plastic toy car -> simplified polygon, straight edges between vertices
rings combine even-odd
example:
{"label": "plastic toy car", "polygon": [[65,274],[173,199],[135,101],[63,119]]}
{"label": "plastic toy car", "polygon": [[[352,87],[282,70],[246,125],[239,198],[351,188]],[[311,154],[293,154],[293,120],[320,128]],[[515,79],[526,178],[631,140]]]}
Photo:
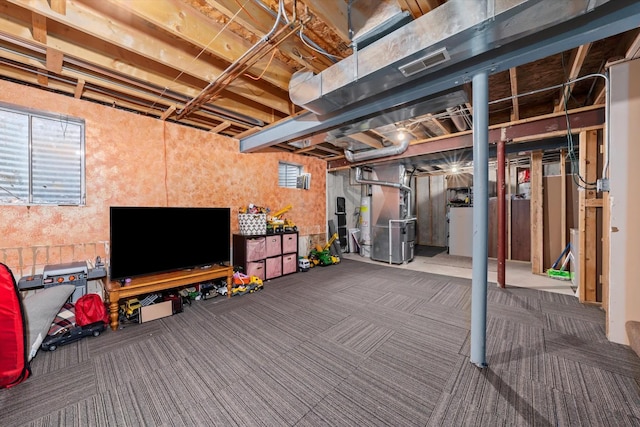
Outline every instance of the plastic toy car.
{"label": "plastic toy car", "polygon": [[249,292],[251,290],[246,286],[248,285],[240,285],[232,288],[231,294],[232,296],[236,296],[243,295]]}
{"label": "plastic toy car", "polygon": [[124,304],[120,305],[120,309],[127,318],[131,318],[131,317],[136,315],[138,311],[142,306],[140,302],[137,298],[129,298]]}
{"label": "plastic toy car", "polygon": [[101,321],[82,326],[75,326],[60,332],[60,333],[53,335],[48,335],[42,342],[41,346],[42,350],[53,351],[59,346],[74,342],[88,336],[99,336],[106,328],[106,324]]}
{"label": "plastic toy car", "polygon": [[309,259],[304,258],[300,258],[298,261],[299,272],[300,271],[305,272],[309,270],[310,266],[310,262]]}

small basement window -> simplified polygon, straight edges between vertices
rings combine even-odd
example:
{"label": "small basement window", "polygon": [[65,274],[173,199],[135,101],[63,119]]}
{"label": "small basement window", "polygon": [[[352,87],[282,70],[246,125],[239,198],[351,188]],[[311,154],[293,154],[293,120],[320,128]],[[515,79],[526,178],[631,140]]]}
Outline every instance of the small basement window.
{"label": "small basement window", "polygon": [[85,128],[84,120],[32,110],[12,107],[5,104],[0,104],[0,204],[13,205],[85,205],[85,142],[84,138]]}
{"label": "small basement window", "polygon": [[279,187],[292,188],[297,188],[297,182],[298,176],[302,175],[303,170],[303,166],[283,162],[279,162],[279,168],[278,172],[279,180]]}

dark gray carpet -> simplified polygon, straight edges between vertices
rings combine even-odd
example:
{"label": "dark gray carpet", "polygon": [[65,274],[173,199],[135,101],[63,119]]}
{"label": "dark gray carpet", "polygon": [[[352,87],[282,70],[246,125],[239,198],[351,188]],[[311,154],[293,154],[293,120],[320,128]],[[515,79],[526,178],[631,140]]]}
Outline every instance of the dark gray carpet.
{"label": "dark gray carpet", "polygon": [[195,302],[177,315],[88,338],[50,353],[41,351],[32,362],[33,376],[17,387],[0,391],[0,426],[200,426],[211,425],[230,426],[520,426],[640,426],[640,359],[628,347],[607,342],[604,329],[604,313],[598,308],[580,305],[574,297],[520,288],[501,289],[488,285],[487,356],[488,368],[480,370],[469,362],[470,281],[345,259],[341,264],[313,269],[267,282],[261,292],[226,299],[221,297]]}

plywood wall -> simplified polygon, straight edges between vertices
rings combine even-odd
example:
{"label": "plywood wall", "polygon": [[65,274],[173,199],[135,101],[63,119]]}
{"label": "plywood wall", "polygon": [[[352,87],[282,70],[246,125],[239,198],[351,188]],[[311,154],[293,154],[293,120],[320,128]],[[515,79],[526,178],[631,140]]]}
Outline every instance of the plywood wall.
{"label": "plywood wall", "polygon": [[[0,206],[0,260],[14,270],[14,275],[30,274],[51,260],[62,262],[83,260],[87,257],[108,252],[109,228],[109,205],[143,206],[207,206],[232,208],[232,231],[237,232],[238,228],[235,212],[241,206],[252,203],[276,210],[290,204],[294,206],[287,214],[299,227],[301,236],[324,233],[326,228],[326,164],[321,160],[284,153],[245,154],[239,152],[238,140],[76,99],[0,80],[0,102],[59,114],[61,119],[70,116],[84,119],[86,124],[86,206]],[[311,190],[278,188],[278,164],[279,160],[300,164],[312,175]]]}

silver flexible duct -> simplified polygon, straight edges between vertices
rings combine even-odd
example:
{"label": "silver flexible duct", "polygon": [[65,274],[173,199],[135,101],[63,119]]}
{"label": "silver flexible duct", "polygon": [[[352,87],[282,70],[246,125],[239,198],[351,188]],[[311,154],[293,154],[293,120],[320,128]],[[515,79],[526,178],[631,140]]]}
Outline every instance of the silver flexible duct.
{"label": "silver flexible duct", "polygon": [[406,137],[399,145],[394,145],[387,147],[379,149],[360,152],[355,153],[349,150],[345,149],[344,152],[346,160],[350,162],[365,161],[363,160],[377,159],[377,158],[401,154],[406,151],[410,143],[410,138]]}

